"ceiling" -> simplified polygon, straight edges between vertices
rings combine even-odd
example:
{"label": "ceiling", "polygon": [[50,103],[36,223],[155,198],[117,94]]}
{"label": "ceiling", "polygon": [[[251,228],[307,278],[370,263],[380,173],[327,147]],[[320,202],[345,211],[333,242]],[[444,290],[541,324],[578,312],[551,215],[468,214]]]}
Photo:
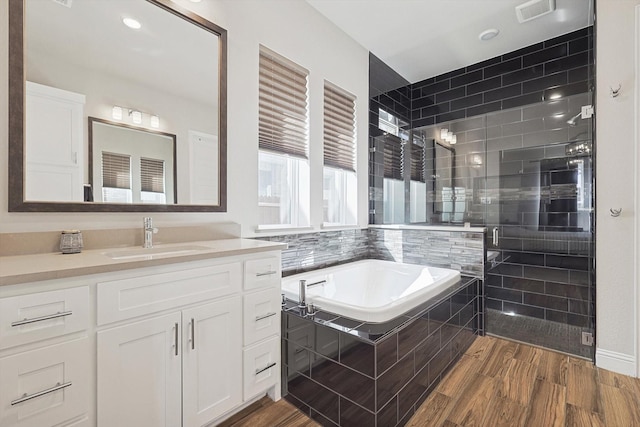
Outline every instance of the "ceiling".
{"label": "ceiling", "polygon": [[[556,0],[556,11],[521,24],[517,21],[515,7],[527,0],[305,0],[311,5],[359,43],[412,83],[510,52],[587,26],[592,23],[591,0]],[[490,41],[481,41],[478,36],[483,31],[492,28],[499,29],[499,35]]]}

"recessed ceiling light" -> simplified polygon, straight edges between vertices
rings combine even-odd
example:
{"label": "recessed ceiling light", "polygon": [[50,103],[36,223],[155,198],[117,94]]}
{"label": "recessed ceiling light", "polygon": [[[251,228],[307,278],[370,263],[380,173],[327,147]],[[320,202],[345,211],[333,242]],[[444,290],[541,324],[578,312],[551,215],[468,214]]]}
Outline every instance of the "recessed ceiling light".
{"label": "recessed ceiling light", "polygon": [[122,19],[122,22],[128,27],[132,29],[140,29],[142,25],[141,24],[140,22],[135,19],[126,17]]}
{"label": "recessed ceiling light", "polygon": [[478,38],[483,41],[487,41],[492,39],[496,37],[499,33],[500,32],[498,29],[492,28],[493,29],[488,29],[484,31],[479,34]]}

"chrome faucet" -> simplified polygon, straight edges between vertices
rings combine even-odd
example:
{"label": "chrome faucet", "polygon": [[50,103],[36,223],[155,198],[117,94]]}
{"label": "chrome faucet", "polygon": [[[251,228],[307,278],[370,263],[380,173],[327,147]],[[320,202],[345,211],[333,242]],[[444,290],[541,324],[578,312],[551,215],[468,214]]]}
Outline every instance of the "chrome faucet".
{"label": "chrome faucet", "polygon": [[301,308],[307,308],[306,301],[306,294],[307,288],[319,285],[323,285],[326,284],[326,280],[321,280],[307,285],[306,280],[300,280],[299,283],[299,302],[298,307]]}
{"label": "chrome faucet", "polygon": [[158,229],[153,227],[153,221],[151,217],[146,217],[143,219],[144,239],[143,248],[153,248],[153,234],[157,233]]}

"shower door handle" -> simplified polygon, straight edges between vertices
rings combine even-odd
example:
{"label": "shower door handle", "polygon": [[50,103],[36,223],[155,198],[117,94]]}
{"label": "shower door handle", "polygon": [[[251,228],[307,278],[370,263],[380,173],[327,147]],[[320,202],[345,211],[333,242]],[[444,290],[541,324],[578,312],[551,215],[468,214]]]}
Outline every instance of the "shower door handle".
{"label": "shower door handle", "polygon": [[492,233],[493,233],[492,237],[494,246],[498,246],[499,242],[499,229],[498,227],[494,227]]}

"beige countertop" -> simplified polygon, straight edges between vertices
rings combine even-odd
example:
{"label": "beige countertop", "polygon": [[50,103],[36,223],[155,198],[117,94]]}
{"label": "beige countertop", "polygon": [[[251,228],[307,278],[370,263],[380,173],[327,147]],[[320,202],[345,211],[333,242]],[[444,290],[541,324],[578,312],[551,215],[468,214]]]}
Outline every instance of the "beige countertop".
{"label": "beige countertop", "polygon": [[[86,250],[78,254],[47,253],[11,256],[0,256],[0,286],[71,277],[176,263],[247,254],[275,250],[280,250],[286,248],[286,244],[249,239],[233,238],[226,239],[177,243],[156,245],[146,255],[141,247],[126,247]],[[119,259],[113,259],[114,254],[124,256]],[[165,248],[168,253],[161,253]],[[134,251],[136,255],[128,255]]]}

